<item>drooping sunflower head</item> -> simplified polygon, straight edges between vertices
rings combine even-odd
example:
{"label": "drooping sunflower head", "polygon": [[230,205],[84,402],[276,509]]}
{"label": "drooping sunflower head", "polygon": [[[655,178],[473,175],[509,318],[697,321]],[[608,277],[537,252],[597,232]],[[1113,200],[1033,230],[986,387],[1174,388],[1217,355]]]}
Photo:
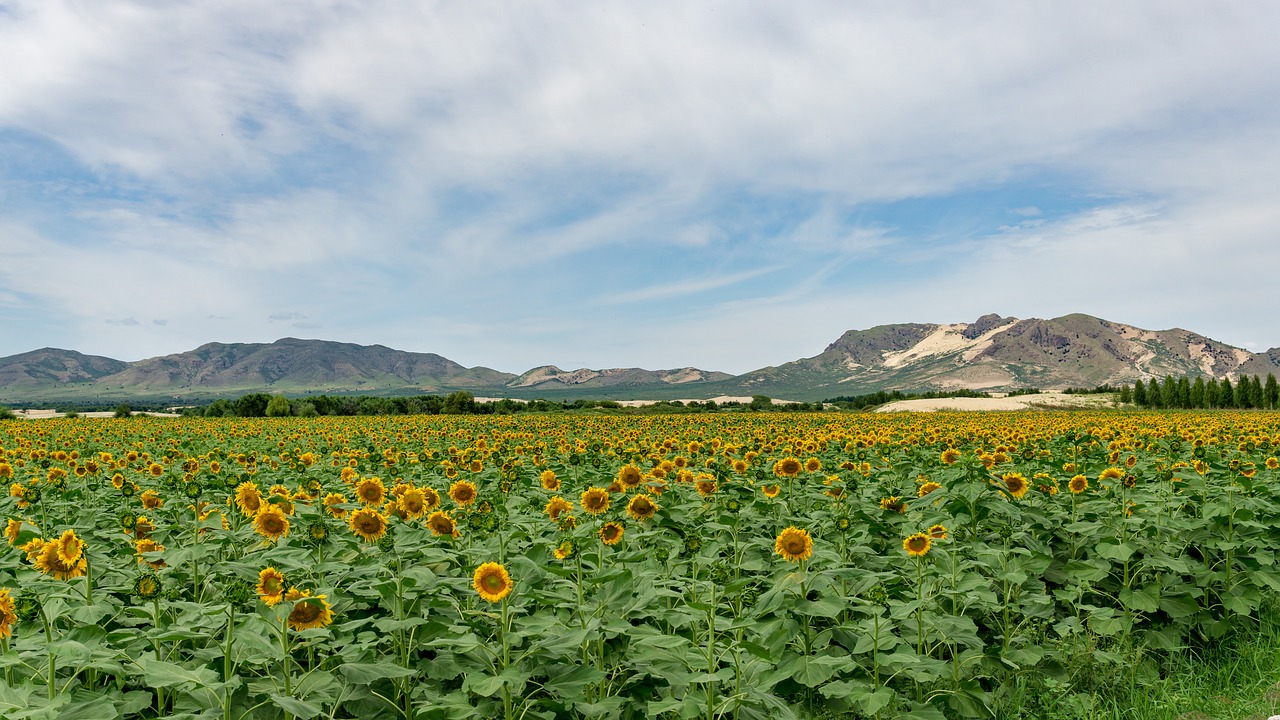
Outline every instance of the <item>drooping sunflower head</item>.
{"label": "drooping sunflower head", "polygon": [[12,634],[12,629],[18,620],[14,602],[7,588],[0,588],[0,638],[9,638]]}
{"label": "drooping sunflower head", "polygon": [[162,506],[164,502],[163,498],[152,489],[148,489],[141,494],[140,499],[144,508],[148,510],[157,508]]}
{"label": "drooping sunflower head", "polygon": [[401,515],[411,520],[422,517],[426,511],[426,505],[425,496],[422,490],[417,488],[409,488],[403,492],[397,500],[397,507]]}
{"label": "drooping sunflower head", "polygon": [[779,484],[774,484],[770,485],[765,485],[761,486],[761,493],[767,498],[771,499],[775,498],[779,495],[781,488]]}
{"label": "drooping sunflower head", "polygon": [[444,511],[435,511],[430,514],[427,519],[427,525],[434,536],[443,536],[456,539],[460,534],[457,529],[455,521]]}
{"label": "drooping sunflower head", "polygon": [[945,540],[948,536],[948,530],[944,525],[938,524],[934,524],[928,529],[928,533],[931,538],[937,540]]}
{"label": "drooping sunflower head", "polygon": [[584,511],[594,515],[602,513],[608,509],[610,501],[608,491],[602,488],[596,487],[592,487],[582,493],[580,497],[581,505]]}
{"label": "drooping sunflower head", "polygon": [[387,532],[387,517],[373,508],[367,507],[355,510],[351,513],[349,519],[349,526],[353,533],[368,542],[376,542]]}
{"label": "drooping sunflower head", "polygon": [[551,520],[558,520],[562,513],[572,512],[573,508],[572,504],[560,496],[553,496],[547,503],[544,509],[545,512]]}
{"label": "drooping sunflower head", "polygon": [[1075,475],[1068,483],[1068,488],[1072,494],[1079,494],[1084,492],[1088,487],[1088,478],[1083,475]]}
{"label": "drooping sunflower head", "polygon": [[291,590],[290,595],[296,595],[290,598],[294,603],[287,620],[289,627],[298,631],[310,629],[327,627],[333,621],[333,614],[327,600],[327,596],[323,594],[312,596],[308,590],[299,595]]}
{"label": "drooping sunflower head", "polygon": [[469,481],[465,480],[460,480],[455,482],[451,485],[448,493],[451,500],[460,507],[466,507],[474,503],[478,495],[477,489],[475,485]]}
{"label": "drooping sunflower head", "polygon": [[1124,471],[1117,467],[1109,467],[1103,471],[1099,476],[1099,480],[1117,479],[1122,479],[1126,475]]}
{"label": "drooping sunflower head", "polygon": [[961,455],[959,451],[953,448],[948,448],[942,452],[940,458],[942,463],[948,465],[952,465],[959,461],[961,457]]}
{"label": "drooping sunflower head", "polygon": [[638,521],[644,521],[653,517],[660,508],[648,495],[642,494],[638,494],[632,498],[627,507],[627,513],[632,517]]}
{"label": "drooping sunflower head", "polygon": [[576,552],[576,547],[572,539],[566,538],[559,543],[553,553],[554,557],[559,560],[565,560],[573,557]]}
{"label": "drooping sunflower head", "polygon": [[699,495],[705,498],[709,498],[715,494],[717,489],[717,484],[713,479],[703,478],[697,480],[695,485]]}
{"label": "drooping sunflower head", "polygon": [[922,557],[929,552],[932,542],[930,535],[923,533],[916,533],[909,536],[903,540],[903,547],[909,556],[914,557]]}
{"label": "drooping sunflower head", "polygon": [[545,469],[540,475],[540,480],[542,487],[546,490],[553,492],[559,490],[561,484],[554,471],[550,469]]}
{"label": "drooping sunflower head", "polygon": [[641,469],[633,464],[626,464],[618,471],[617,480],[625,489],[631,489],[636,487],[642,482],[643,476]]}
{"label": "drooping sunflower head", "polygon": [[1005,488],[1010,496],[1016,499],[1021,499],[1029,490],[1030,484],[1024,475],[1017,472],[1002,474],[1001,480]]}
{"label": "drooping sunflower head", "polygon": [[273,606],[277,604],[283,599],[286,585],[284,576],[275,567],[269,566],[260,571],[258,583],[256,587],[256,591],[262,601],[269,606]]}
{"label": "drooping sunflower head", "polygon": [[879,504],[881,509],[892,512],[903,513],[906,511],[906,503],[902,501],[900,497],[896,496],[889,496],[881,499]]}
{"label": "drooping sunflower head", "polygon": [[778,461],[774,464],[773,471],[776,475],[783,477],[795,477],[801,471],[802,466],[799,460],[793,457],[787,457]]}
{"label": "drooping sunflower head", "polygon": [[322,502],[330,516],[340,519],[347,514],[347,509],[340,507],[348,501],[344,495],[337,493],[327,493],[323,499]]}
{"label": "drooping sunflower head", "polygon": [[775,552],[789,562],[801,562],[808,559],[812,555],[813,545],[812,539],[806,530],[792,526],[784,529],[777,537],[775,541]]}
{"label": "drooping sunflower head", "polygon": [[386,497],[386,488],[381,478],[375,477],[362,478],[354,485],[354,492],[357,500],[365,505],[378,506],[384,502]]}
{"label": "drooping sunflower head", "polygon": [[254,518],[254,528],[258,534],[272,541],[276,541],[288,534],[290,526],[290,522],[284,511],[274,504],[267,504],[262,507]]}
{"label": "drooping sunflower head", "polygon": [[624,532],[624,528],[620,523],[614,522],[607,522],[599,530],[599,536],[602,542],[606,545],[615,545],[622,539]]}
{"label": "drooping sunflower head", "polygon": [[918,497],[923,497],[943,487],[938,482],[929,481],[920,485],[918,489]]}
{"label": "drooping sunflower head", "polygon": [[153,568],[158,569],[165,566],[166,563],[162,560],[150,560],[145,557],[145,553],[161,552],[165,551],[165,547],[154,540],[149,538],[135,540],[135,548],[138,563],[147,563]]}
{"label": "drooping sunflower head", "polygon": [[503,565],[495,562],[486,562],[479,566],[473,576],[473,587],[482,599],[493,604],[501,601],[511,592],[513,585],[510,575]]}
{"label": "drooping sunflower head", "polygon": [[251,517],[257,513],[260,508],[262,501],[262,497],[258,485],[250,481],[245,481],[236,486],[235,503],[243,515]]}

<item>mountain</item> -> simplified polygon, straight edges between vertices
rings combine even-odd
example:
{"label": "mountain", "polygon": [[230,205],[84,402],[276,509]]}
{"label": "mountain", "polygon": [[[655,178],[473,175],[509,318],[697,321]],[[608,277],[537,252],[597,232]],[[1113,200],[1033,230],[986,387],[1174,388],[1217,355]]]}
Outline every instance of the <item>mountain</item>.
{"label": "mountain", "polygon": [[1237,376],[1241,373],[1263,375],[1280,371],[1280,349],[1255,354],[1180,328],[1151,331],[1078,313],[1051,319],[1022,320],[991,314],[970,323],[944,324],[894,324],[847,332],[816,356],[746,373],[730,382],[745,392],[791,397],[828,397],[859,394],[881,389],[1004,390],[1026,387],[1054,389],[1128,383],[1168,375]]}
{"label": "mountain", "polygon": [[439,394],[464,389],[480,396],[639,399],[703,398],[762,394],[779,398],[810,400],[888,390],[968,389],[1000,391],[1026,387],[1053,389],[1127,383],[1170,375],[1201,375],[1220,378],[1280,373],[1280,347],[1257,354],[1179,328],[1151,331],[1078,313],[1051,319],[1019,319],[991,314],[965,324],[906,323],[847,331],[818,355],[734,376],[690,367],[665,370],[629,368],[563,370],[550,364],[516,375],[481,367],[465,367],[439,355],[327,341],[286,338],[267,344],[210,343],[189,351],[130,363],[49,348],[0,359],[0,402],[82,399],[228,397],[258,391],[304,394]]}

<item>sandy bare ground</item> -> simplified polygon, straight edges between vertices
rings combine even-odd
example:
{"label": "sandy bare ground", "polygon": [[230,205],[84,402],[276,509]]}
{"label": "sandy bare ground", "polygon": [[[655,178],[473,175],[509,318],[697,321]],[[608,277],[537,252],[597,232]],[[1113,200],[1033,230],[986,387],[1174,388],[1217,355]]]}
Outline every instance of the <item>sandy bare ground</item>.
{"label": "sandy bare ground", "polygon": [[[48,419],[66,417],[62,414],[53,410],[35,409],[18,409],[13,411],[18,418],[27,419]],[[79,417],[92,418],[109,418],[114,417],[114,411],[79,412]],[[175,413],[146,412],[134,414],[143,414],[156,417],[180,417]]]}
{"label": "sandy bare ground", "polygon": [[877,408],[874,412],[930,412],[950,410],[961,411],[1013,411],[1034,409],[1038,406],[1046,406],[1087,409],[1098,409],[1111,407],[1112,395],[1079,395],[1054,392],[1047,392],[1033,395],[1024,395],[1012,397],[919,399],[893,402]]}

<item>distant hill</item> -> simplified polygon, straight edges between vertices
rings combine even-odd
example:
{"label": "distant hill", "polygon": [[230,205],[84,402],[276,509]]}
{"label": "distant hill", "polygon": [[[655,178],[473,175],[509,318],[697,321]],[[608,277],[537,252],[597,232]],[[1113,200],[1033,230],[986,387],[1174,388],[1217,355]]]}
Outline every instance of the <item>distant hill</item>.
{"label": "distant hill", "polygon": [[190,351],[128,363],[51,347],[0,359],[0,402],[78,399],[227,397],[258,391],[304,394],[439,394],[463,389],[482,396],[569,398],[665,399],[755,395],[804,400],[863,394],[879,390],[1009,390],[1024,387],[1055,389],[1127,383],[1155,377],[1193,375],[1219,378],[1280,373],[1280,347],[1257,354],[1181,329],[1151,331],[1078,313],[1051,319],[1019,319],[990,314],[969,323],[944,324],[906,323],[847,331],[818,355],[737,375],[688,367],[665,370],[630,368],[564,370],[548,364],[517,375],[482,367],[468,368],[436,354],[407,352],[380,346],[285,338],[269,344],[209,343]]}

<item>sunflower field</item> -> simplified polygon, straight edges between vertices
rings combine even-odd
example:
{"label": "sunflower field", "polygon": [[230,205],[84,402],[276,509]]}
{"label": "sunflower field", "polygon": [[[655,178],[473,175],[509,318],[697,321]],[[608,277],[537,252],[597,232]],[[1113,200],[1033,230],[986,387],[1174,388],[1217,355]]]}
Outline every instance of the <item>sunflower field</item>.
{"label": "sunflower field", "polygon": [[1268,413],[1061,413],[1002,414],[741,414],[628,417],[585,415],[283,419],[73,419],[0,423],[0,478],[10,490],[0,504],[7,542],[0,549],[0,718],[361,718],[946,718],[999,717],[1015,691],[1064,698],[1113,679],[1159,674],[1162,658],[1252,624],[1280,588],[1279,420]]}

